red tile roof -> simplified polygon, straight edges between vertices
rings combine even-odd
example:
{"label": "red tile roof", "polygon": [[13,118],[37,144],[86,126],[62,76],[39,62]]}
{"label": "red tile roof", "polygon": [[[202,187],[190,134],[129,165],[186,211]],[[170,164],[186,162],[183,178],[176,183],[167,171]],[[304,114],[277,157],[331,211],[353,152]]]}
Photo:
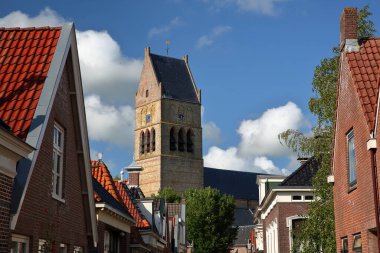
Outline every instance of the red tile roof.
{"label": "red tile roof", "polygon": [[347,52],[346,54],[353,79],[355,83],[359,98],[370,130],[374,130],[377,106],[379,88],[380,70],[380,38],[370,38],[362,41],[360,44],[360,52]]}
{"label": "red tile roof", "polygon": [[36,28],[0,28],[0,118],[11,127],[12,132],[21,139],[26,140],[27,136],[47,75],[58,41],[61,31],[61,27],[48,27]]}
{"label": "red tile roof", "polygon": [[[107,167],[103,162],[96,160],[97,161],[93,161],[95,160],[91,161],[92,173],[93,177],[101,184],[103,188],[107,190],[119,203],[123,203],[122,199],[117,190],[110,172]],[[93,196],[96,198],[97,200],[97,196]]]}
{"label": "red tile roof", "polygon": [[[128,211],[136,222],[136,226],[139,228],[150,228],[149,222],[146,219],[140,212],[125,188],[124,189],[123,184],[113,180],[111,174],[106,165],[102,162],[98,160],[94,161],[95,160],[91,161],[92,169],[92,175],[102,186],[105,189],[121,204],[126,207]],[[94,197],[97,202],[102,201],[100,196],[95,193]]]}
{"label": "red tile roof", "polygon": [[122,198],[124,205],[128,207],[129,212],[136,222],[136,226],[139,228],[145,229],[150,228],[150,225],[146,218],[142,215],[136,205],[133,201],[131,194],[128,189],[125,183],[123,182],[114,181],[114,182],[119,193]]}

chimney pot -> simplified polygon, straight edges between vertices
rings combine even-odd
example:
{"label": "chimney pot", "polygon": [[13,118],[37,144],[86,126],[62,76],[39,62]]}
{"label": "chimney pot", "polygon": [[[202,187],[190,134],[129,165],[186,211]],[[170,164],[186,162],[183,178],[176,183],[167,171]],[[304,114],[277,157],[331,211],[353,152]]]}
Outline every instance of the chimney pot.
{"label": "chimney pot", "polygon": [[357,43],[357,21],[358,17],[357,10],[356,8],[344,8],[340,18],[340,46],[341,50],[345,49],[345,50],[349,49],[349,51],[354,51],[356,46],[358,46]]}
{"label": "chimney pot", "polygon": [[102,161],[103,155],[103,153],[99,152],[98,155],[98,160],[101,161]]}

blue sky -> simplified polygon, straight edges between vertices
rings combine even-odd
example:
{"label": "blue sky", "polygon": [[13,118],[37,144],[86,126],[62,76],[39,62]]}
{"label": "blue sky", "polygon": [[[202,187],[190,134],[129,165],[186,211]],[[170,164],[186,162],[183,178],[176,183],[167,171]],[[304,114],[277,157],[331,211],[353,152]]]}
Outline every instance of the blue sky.
{"label": "blue sky", "polygon": [[297,167],[296,156],[278,143],[277,136],[279,131],[289,128],[299,129],[307,133],[316,120],[308,111],[308,99],[312,96],[311,85],[314,68],[322,58],[331,56],[331,48],[337,44],[339,39],[339,17],[344,7],[361,7],[368,2],[374,14],[372,19],[380,30],[379,1],[245,0],[189,0],[91,1],[25,1],[9,0],[4,2],[0,11],[0,26],[34,26],[59,25],[65,22],[74,22],[77,29],[80,56],[92,153],[103,152],[104,159],[115,175],[123,167],[131,164],[133,155],[134,95],[138,82],[145,47],[150,46],[153,53],[166,54],[165,40],[170,40],[169,56],[178,57],[188,54],[191,68],[197,84],[202,91],[204,141],[203,150],[206,165],[220,168],[275,173],[289,173]]}

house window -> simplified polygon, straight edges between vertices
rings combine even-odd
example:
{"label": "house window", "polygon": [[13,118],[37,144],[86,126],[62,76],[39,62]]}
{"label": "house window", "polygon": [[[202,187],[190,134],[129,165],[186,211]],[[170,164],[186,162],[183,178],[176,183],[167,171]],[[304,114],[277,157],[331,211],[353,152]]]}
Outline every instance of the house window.
{"label": "house window", "polygon": [[63,164],[64,142],[64,132],[62,128],[57,124],[54,125],[53,138],[53,168],[52,172],[53,176],[52,183],[53,188],[52,193],[53,197],[60,199],[63,199],[62,187],[63,179]]}
{"label": "house window", "polygon": [[83,253],[83,247],[79,246],[74,246],[74,248],[73,253]]}
{"label": "house window", "polygon": [[301,201],[302,200],[302,196],[298,195],[293,195],[292,198],[293,201]]}
{"label": "house window", "polygon": [[68,248],[67,244],[65,244],[61,243],[59,246],[59,253],[67,253],[68,252]]}
{"label": "house window", "polygon": [[341,253],[346,253],[350,252],[348,250],[348,238],[346,237],[344,238],[342,238],[342,248]]}
{"label": "house window", "polygon": [[305,198],[305,200],[310,201],[311,201],[315,198],[311,195],[306,195]]}
{"label": "house window", "polygon": [[354,252],[361,253],[362,251],[362,245],[361,238],[361,234],[356,234],[358,235],[354,235],[353,250]]}
{"label": "house window", "polygon": [[110,235],[108,231],[105,231],[104,234],[104,253],[106,253],[110,252]]}
{"label": "house window", "polygon": [[357,182],[356,169],[355,148],[354,139],[354,133],[352,129],[347,135],[348,156],[348,160],[349,178],[349,183],[350,187],[354,186]]}
{"label": "house window", "polygon": [[118,253],[119,251],[119,235],[117,232],[113,232],[105,231],[104,236],[104,253]]}
{"label": "house window", "polygon": [[48,241],[47,241],[43,239],[39,239],[38,242],[38,253],[51,253],[51,246]]}
{"label": "house window", "polygon": [[29,251],[29,238],[24,236],[18,235],[12,235],[11,249],[11,253],[28,253]]}

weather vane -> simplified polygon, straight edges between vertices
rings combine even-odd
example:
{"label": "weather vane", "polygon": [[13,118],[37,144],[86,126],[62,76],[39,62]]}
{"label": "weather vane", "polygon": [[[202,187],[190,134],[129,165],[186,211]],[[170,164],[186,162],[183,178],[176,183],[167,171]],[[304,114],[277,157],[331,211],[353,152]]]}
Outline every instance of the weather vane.
{"label": "weather vane", "polygon": [[166,43],[166,53],[168,57],[169,50],[170,40],[166,40],[165,45]]}

